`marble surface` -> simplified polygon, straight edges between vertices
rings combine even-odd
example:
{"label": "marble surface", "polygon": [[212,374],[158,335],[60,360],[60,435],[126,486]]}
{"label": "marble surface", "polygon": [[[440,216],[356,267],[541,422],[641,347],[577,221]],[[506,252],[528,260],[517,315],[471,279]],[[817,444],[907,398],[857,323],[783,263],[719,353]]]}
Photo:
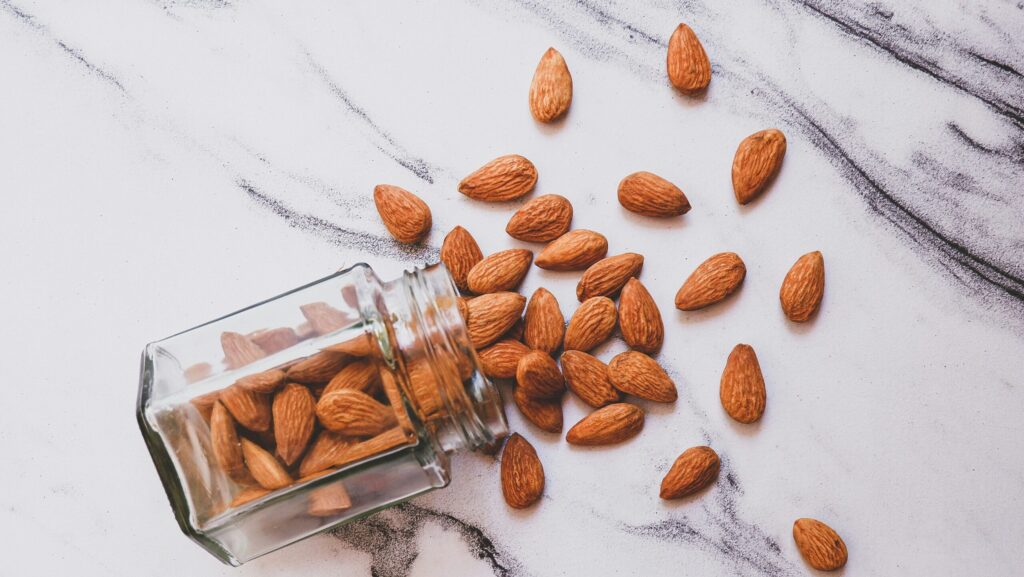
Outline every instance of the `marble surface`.
{"label": "marble surface", "polygon": [[[1012,575],[1024,568],[1024,253],[1024,8],[1018,2],[769,0],[612,2],[271,2],[238,0],[66,1],[0,0],[0,167],[4,377],[0,393],[0,445],[5,455],[0,496],[1,574],[162,575],[628,575],[808,575],[790,536],[792,521],[805,515],[826,520],[844,536],[852,557],[843,575]],[[385,277],[435,258],[443,235],[455,224],[467,225],[487,252],[520,245],[502,232],[516,205],[486,206],[459,195],[456,182],[485,160],[512,151],[531,157],[541,171],[537,193],[561,193],[576,205],[574,225],[606,232],[613,252],[636,251],[647,256],[642,278],[662,308],[668,336],[660,359],[676,378],[682,397],[672,406],[650,406],[645,433],[621,447],[585,450],[534,429],[510,410],[512,425],[534,441],[549,476],[544,500],[531,510],[511,511],[501,500],[494,458],[459,455],[453,485],[400,508],[230,570],[180,535],[134,421],[138,355],[143,344],[365,259]],[[790,136],[785,166],[770,192],[742,209],[732,198],[728,171],[736,144],[748,133],[775,125]],[[728,352],[737,341],[755,345],[766,377],[769,402],[765,418],[753,427],[735,424],[720,409],[717,383]],[[672,306],[673,293],[696,264],[720,250],[735,250],[747,261],[748,278],[736,297],[703,313],[679,313]],[[426,244],[409,250],[390,241],[372,206],[371,189],[384,181],[419,193],[434,209],[434,230]],[[638,169],[655,171],[682,186],[695,208],[676,222],[654,221],[622,211],[614,197],[619,178]],[[525,100],[534,65],[548,45],[562,51],[573,73],[576,96],[565,122],[539,127],[530,117]],[[776,304],[779,282],[798,255],[817,249],[825,254],[828,282],[821,314],[806,326],[787,323]],[[662,73],[667,38],[679,20],[695,28],[714,63],[711,88],[697,99],[674,93]],[[657,498],[657,484],[677,453],[694,444],[711,444],[725,459],[718,483],[699,497],[666,504]],[[531,271],[523,291],[547,285],[571,314],[577,274]],[[566,398],[567,424],[586,414],[581,402]],[[600,351],[605,359],[624,347],[615,341]]]}

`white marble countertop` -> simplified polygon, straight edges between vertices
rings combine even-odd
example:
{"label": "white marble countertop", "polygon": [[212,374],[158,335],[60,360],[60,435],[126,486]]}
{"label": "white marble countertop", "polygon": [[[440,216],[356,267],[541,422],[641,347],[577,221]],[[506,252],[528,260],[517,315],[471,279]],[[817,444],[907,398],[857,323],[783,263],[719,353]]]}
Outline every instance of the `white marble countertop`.
{"label": "white marble countertop", "polygon": [[[502,575],[808,575],[789,534],[795,517],[821,517],[843,534],[851,554],[844,575],[1012,575],[1024,568],[1024,203],[1024,9],[1016,2],[767,0],[614,2],[301,3],[234,0],[66,1],[0,0],[0,219],[3,373],[0,437],[4,460],[0,497],[3,575]],[[179,532],[134,420],[138,354],[144,344],[365,259],[385,277],[433,258],[444,234],[457,223],[468,227],[487,252],[522,245],[502,232],[515,206],[484,206],[458,194],[455,183],[482,162],[511,151],[532,158],[541,173],[536,194],[561,193],[576,205],[574,225],[606,232],[613,252],[636,251],[647,256],[642,278],[662,308],[668,334],[660,359],[678,379],[681,398],[674,406],[651,406],[644,434],[623,446],[584,451],[531,427],[510,409],[512,424],[535,442],[549,476],[545,498],[530,511],[512,512],[501,500],[495,459],[474,454],[457,457],[454,485],[337,533],[314,538],[236,569],[225,568]],[[732,197],[728,170],[739,139],[769,125],[786,131],[790,149],[777,182],[761,200],[741,209]],[[718,381],[727,353],[739,341],[755,345],[768,383],[768,412],[755,427],[730,422],[718,402]],[[748,277],[737,297],[704,312],[683,314],[671,307],[676,288],[699,261],[720,250],[738,251],[748,264]],[[372,187],[383,181],[412,189],[432,206],[435,224],[427,246],[409,251],[389,241],[370,200]],[[626,213],[614,199],[619,178],[638,169],[655,171],[685,189],[694,209],[676,222],[658,222]],[[567,121],[552,127],[536,125],[525,102],[535,63],[549,45],[563,52],[574,76],[575,96]],[[786,322],[777,304],[779,282],[798,255],[818,249],[825,255],[828,281],[821,313],[805,327]],[[674,93],[662,73],[667,37],[680,20],[697,30],[714,64],[711,88],[698,99]],[[708,443],[725,459],[718,485],[696,498],[665,504],[656,487],[674,457],[688,446]],[[548,286],[572,313],[576,275],[532,270],[522,291]],[[584,415],[583,404],[567,396],[566,423]],[[601,350],[603,359],[623,348],[620,341]]]}

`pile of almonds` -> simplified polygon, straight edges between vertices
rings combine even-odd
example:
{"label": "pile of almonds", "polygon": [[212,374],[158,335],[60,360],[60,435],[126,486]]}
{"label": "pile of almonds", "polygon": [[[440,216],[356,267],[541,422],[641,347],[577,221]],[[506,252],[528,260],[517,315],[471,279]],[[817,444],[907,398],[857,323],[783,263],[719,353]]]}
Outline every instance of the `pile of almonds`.
{"label": "pile of almonds", "polygon": [[[657,304],[639,278],[645,257],[632,252],[610,256],[607,237],[593,230],[571,228],[573,209],[569,199],[551,193],[528,200],[509,220],[505,231],[516,240],[547,244],[535,255],[531,250],[511,249],[484,255],[470,232],[457,225],[444,239],[440,255],[465,297],[460,306],[484,372],[491,378],[514,380],[513,402],[525,418],[544,431],[560,433],[563,427],[561,398],[567,388],[595,410],[568,430],[566,441],[578,445],[607,445],[622,442],[642,432],[645,414],[629,397],[669,404],[677,399],[676,385],[653,357],[663,347],[664,325]],[[779,129],[766,129],[751,135],[738,144],[732,167],[733,193],[742,206],[760,196],[779,172],[786,150],[786,138]],[[741,424],[760,420],[766,405],[765,382],[753,347],[738,343],[727,358],[720,382],[720,401],[726,413]],[[521,198],[533,190],[539,177],[535,165],[522,155],[507,154],[485,164],[459,182],[458,191],[477,201],[504,202]],[[684,280],[675,297],[675,308],[689,312],[716,304],[736,291],[746,276],[746,265],[736,253],[712,254]],[[625,175],[618,186],[618,201],[626,210],[649,217],[672,218],[688,213],[692,207],[682,189],[650,171]],[[501,485],[506,502],[515,509],[531,506],[543,495],[544,469],[532,444],[518,433],[506,441],[501,462]],[[539,61],[529,92],[529,108],[536,121],[547,123],[563,117],[571,105],[573,85],[567,64],[559,52],[550,47]],[[779,297],[783,313],[793,322],[806,322],[816,313],[824,293],[824,263],[820,251],[802,255],[783,278]],[[376,207],[387,229],[401,242],[419,242],[431,231],[431,209],[413,193],[389,184],[375,189]],[[684,93],[700,92],[710,85],[712,66],[694,30],[681,23],[670,37],[666,65],[670,83]],[[717,478],[721,460],[711,447],[697,446],[683,450],[661,482],[660,497],[674,499],[700,492]],[[794,541],[811,567],[827,570],[841,568],[848,558],[844,542],[829,526],[812,519],[798,519],[793,526]],[[583,271],[577,286],[578,306],[567,322],[552,292],[540,287],[527,299],[516,291],[532,265],[548,270]],[[616,327],[629,349],[606,363],[589,353],[610,338]]]}

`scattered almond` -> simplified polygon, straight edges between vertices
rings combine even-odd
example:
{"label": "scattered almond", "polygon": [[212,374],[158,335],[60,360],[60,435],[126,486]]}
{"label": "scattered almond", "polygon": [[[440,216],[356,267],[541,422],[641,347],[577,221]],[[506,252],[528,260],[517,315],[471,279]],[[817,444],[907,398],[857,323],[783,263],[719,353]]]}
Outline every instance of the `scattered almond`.
{"label": "scattered almond", "polygon": [[273,369],[249,375],[238,380],[236,384],[241,387],[256,393],[267,394],[275,392],[285,381],[286,376],[284,371],[279,369]]}
{"label": "scattered almond", "polygon": [[526,303],[525,297],[514,292],[498,292],[479,296],[471,300],[467,306],[468,313],[467,328],[470,339],[475,348],[481,349],[495,342],[520,319]]}
{"label": "scattered almond", "polygon": [[377,210],[386,228],[397,241],[404,243],[415,243],[423,240],[430,231],[432,224],[432,217],[430,209],[424,201],[414,194],[398,186],[382,184],[376,186],[374,190],[374,199]]}
{"label": "scattered almond", "polygon": [[269,397],[248,390],[237,385],[233,385],[221,391],[219,399],[239,424],[247,429],[257,432],[268,431],[271,425],[271,406]]}
{"label": "scattered almond", "polygon": [[786,138],[782,132],[776,129],[767,129],[748,136],[739,145],[735,155],[732,167],[732,180],[736,199],[739,204],[745,205],[760,195],[780,169],[787,146]]}
{"label": "scattered almond", "polygon": [[509,249],[492,254],[478,262],[469,272],[467,276],[467,284],[470,291],[479,294],[491,293],[516,289],[522,281],[529,269],[533,259],[533,255],[531,251],[523,249]]}
{"label": "scattered almond", "polygon": [[709,447],[704,446],[690,447],[677,458],[661,483],[660,497],[667,500],[681,498],[698,492],[713,482],[717,477],[720,467],[720,460],[716,452]]}
{"label": "scattered almond", "polygon": [[701,43],[692,29],[684,23],[680,23],[670,38],[667,53],[667,72],[672,85],[684,92],[696,92],[704,89],[709,85],[711,77],[711,66],[707,55]]}
{"label": "scattered almond", "polygon": [[618,199],[620,204],[629,211],[646,216],[657,217],[673,217],[687,213],[691,207],[687,197],[677,186],[665,179],[655,174],[648,172],[636,172],[623,178],[618,187]]}
{"label": "scattered almond", "polygon": [[267,451],[255,443],[243,437],[241,443],[245,462],[252,476],[261,487],[270,490],[276,490],[290,485],[293,481],[283,466]]}
{"label": "scattered almond", "polygon": [[577,286],[576,292],[578,300],[582,302],[589,298],[597,296],[615,297],[629,279],[638,276],[643,266],[644,257],[636,253],[625,253],[605,258],[591,265],[582,276]]}
{"label": "scattered almond", "polygon": [[533,446],[519,434],[514,433],[509,438],[504,447],[501,462],[501,483],[503,495],[508,505],[514,508],[520,509],[528,507],[536,502],[542,495],[545,483],[544,470]]}
{"label": "scattered almond", "polygon": [[637,435],[642,429],[644,424],[644,412],[638,407],[628,403],[615,403],[596,410],[581,420],[569,430],[565,440],[571,444],[589,446],[617,444]]}
{"label": "scattered almond", "polygon": [[465,292],[469,290],[467,277],[472,268],[484,258],[476,241],[466,229],[460,226],[456,226],[446,235],[440,250],[440,260],[444,263],[458,288]]}
{"label": "scattered almond", "polygon": [[539,351],[532,351],[523,356],[518,365],[516,375],[517,389],[522,390],[524,394],[534,398],[553,398],[561,396],[565,389],[564,379],[555,361],[546,353]]}
{"label": "scattered almond", "polygon": [[744,344],[737,344],[731,352],[721,378],[720,389],[720,398],[723,407],[732,418],[742,423],[752,423],[761,418],[766,406],[766,395],[765,384],[756,354],[751,346]]}
{"label": "scattered almond", "polygon": [[521,414],[529,421],[542,430],[552,433],[560,433],[563,426],[563,416],[562,401],[560,397],[547,399],[534,398],[525,393],[521,387],[517,387],[513,394],[513,399]]}
{"label": "scattered almond", "polygon": [[524,325],[523,340],[528,347],[551,354],[555,352],[562,344],[565,331],[565,321],[556,299],[551,292],[542,287],[534,292],[526,308],[524,319]]}
{"label": "scattered almond", "polygon": [[513,200],[530,192],[535,186],[538,176],[537,171],[532,162],[520,155],[511,154],[499,157],[489,162],[466,177],[458,184],[458,191],[473,199],[491,202],[499,202]]}
{"label": "scattered almond", "polygon": [[555,48],[549,48],[542,57],[536,68],[529,92],[529,103],[531,114],[537,121],[545,123],[551,122],[565,114],[571,104],[573,88],[572,79],[566,63],[561,54]]}
{"label": "scattered almond", "polygon": [[530,348],[517,340],[507,339],[499,341],[488,347],[479,351],[478,356],[484,374],[491,378],[515,378],[516,369],[521,358],[530,352]]}
{"label": "scattered almond", "polygon": [[730,252],[723,252],[711,256],[695,269],[680,288],[675,297],[676,308],[686,311],[696,310],[710,305],[720,301],[735,291],[743,281],[746,272],[745,265],[737,254]]}
{"label": "scattered almond", "polygon": [[630,278],[623,288],[620,296],[618,317],[620,329],[624,340],[633,349],[647,353],[655,353],[661,348],[664,338],[664,329],[662,319],[658,308],[648,291],[638,279]]}
{"label": "scattered almond", "polygon": [[793,528],[793,536],[797,546],[806,562],[815,569],[825,571],[836,570],[843,567],[847,563],[848,557],[847,547],[842,539],[831,527],[820,521],[809,518],[796,519]]}
{"label": "scattered almond", "polygon": [[323,395],[316,405],[316,414],[321,424],[328,430],[350,436],[371,436],[376,435],[396,425],[397,420],[392,409],[360,391],[351,389],[340,389]]}
{"label": "scattered almond", "polygon": [[221,334],[221,342],[223,351],[225,355],[225,363],[229,369],[236,369],[249,364],[266,356],[265,352],[248,337],[239,333],[231,332],[225,332]]}
{"label": "scattered almond", "polygon": [[567,387],[585,403],[596,408],[620,401],[621,395],[613,386],[608,378],[607,365],[592,355],[578,350],[566,350],[561,357],[561,365]]}
{"label": "scattered almond", "polygon": [[314,398],[306,387],[295,383],[287,385],[273,397],[272,411],[277,454],[286,465],[290,466],[295,463],[305,450],[313,434],[316,419]]}
{"label": "scattered almond", "polygon": [[583,270],[606,256],[608,248],[607,239],[599,233],[590,230],[578,229],[564,234],[546,246],[536,258],[535,263],[538,267],[549,270],[567,271],[572,270]]}
{"label": "scattered almond", "polygon": [[655,360],[642,353],[634,351],[626,351],[615,356],[608,365],[608,376],[611,383],[621,392],[641,398],[657,402],[674,402],[678,395],[675,384]]}
{"label": "scattered almond", "polygon": [[571,318],[565,333],[564,346],[566,351],[570,350],[589,351],[607,340],[615,328],[617,315],[614,302],[608,297],[594,297],[586,300],[579,306]]}
{"label": "scattered almond", "polygon": [[823,295],[825,279],[824,263],[822,255],[818,250],[801,256],[788,272],[783,282],[780,292],[780,301],[783,311],[790,320],[796,322],[806,322],[819,308]]}
{"label": "scattered almond", "polygon": [[322,394],[326,394],[344,389],[355,390],[366,393],[372,393],[380,382],[380,372],[373,360],[356,360],[343,367],[329,382]]}
{"label": "scattered almond", "polygon": [[569,230],[573,215],[573,209],[571,203],[563,196],[551,194],[536,197],[528,202],[513,215],[506,226],[506,232],[514,238],[528,242],[549,242],[563,235]]}

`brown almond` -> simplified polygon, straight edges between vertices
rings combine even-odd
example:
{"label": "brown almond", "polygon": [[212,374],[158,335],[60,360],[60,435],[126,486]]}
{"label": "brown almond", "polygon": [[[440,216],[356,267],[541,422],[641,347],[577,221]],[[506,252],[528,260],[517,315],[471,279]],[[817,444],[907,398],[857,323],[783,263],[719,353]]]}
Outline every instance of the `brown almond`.
{"label": "brown almond", "polygon": [[622,442],[638,434],[642,430],[644,423],[644,412],[638,407],[628,403],[616,403],[598,409],[581,420],[569,430],[565,440],[571,444],[587,446],[609,445]]}
{"label": "brown almond", "polygon": [[569,321],[564,338],[564,347],[566,351],[571,350],[589,351],[606,341],[610,336],[615,327],[617,315],[614,302],[606,297],[593,297],[583,302],[577,309]]}
{"label": "brown almond", "polygon": [[815,569],[823,571],[832,571],[843,567],[848,561],[848,550],[842,538],[830,527],[824,523],[815,519],[807,518],[802,518],[795,521],[793,527],[793,538],[805,561]]}
{"label": "brown almond", "polygon": [[712,483],[716,479],[720,469],[720,460],[716,452],[709,447],[704,446],[690,447],[680,455],[675,461],[661,483],[660,497],[667,500],[681,498],[696,493]]}
{"label": "brown almond", "polygon": [[615,356],[608,365],[608,374],[610,382],[621,392],[641,398],[657,402],[674,402],[678,395],[676,387],[672,380],[655,360],[644,354],[634,351],[626,351]]}
{"label": "brown almond", "polygon": [[509,249],[492,254],[480,261],[472,268],[467,276],[467,284],[470,291],[477,294],[482,294],[514,290],[519,286],[529,269],[533,259],[533,252],[523,249]]}
{"label": "brown almond", "polygon": [[556,363],[548,354],[541,351],[532,351],[523,356],[517,367],[516,376],[517,388],[527,395],[534,398],[554,398],[559,397],[565,392],[565,381]]}
{"label": "brown almond", "polygon": [[825,272],[822,254],[818,250],[801,256],[791,268],[784,279],[780,292],[780,303],[785,314],[792,322],[805,322],[811,318],[818,309],[823,297],[825,278]]}
{"label": "brown almond", "polygon": [[639,275],[644,263],[644,257],[636,253],[625,253],[605,258],[591,265],[582,276],[577,286],[576,292],[578,300],[582,302],[592,297],[603,296],[614,298],[629,279]]}
{"label": "brown almond", "polygon": [[488,347],[479,351],[478,356],[484,374],[491,378],[515,378],[516,369],[521,358],[530,352],[530,348],[517,340],[507,339],[499,341]]}
{"label": "brown almond", "polygon": [[246,465],[252,476],[261,487],[270,490],[280,489],[291,484],[292,480],[283,466],[275,459],[273,455],[255,443],[243,437],[241,441],[243,453]]}
{"label": "brown almond", "polygon": [[229,369],[236,369],[249,364],[266,356],[265,352],[248,337],[239,333],[231,332],[223,332],[221,335],[221,342],[223,351],[225,355],[225,363]]}
{"label": "brown almond", "polygon": [[238,507],[245,504],[258,499],[270,493],[272,491],[259,487],[245,487],[234,497],[229,506],[232,508]]}
{"label": "brown almond", "polygon": [[549,48],[544,54],[537,66],[529,91],[529,105],[532,116],[538,121],[544,123],[549,123],[565,114],[571,104],[573,88],[572,79],[566,63],[561,54],[555,48]]}
{"label": "brown almond", "polygon": [[535,263],[538,267],[549,270],[567,271],[572,270],[583,270],[606,256],[608,248],[607,239],[602,235],[594,231],[583,229],[578,229],[569,232],[559,237],[546,246],[536,258]]}
{"label": "brown almond", "polygon": [[514,508],[520,509],[528,507],[541,498],[545,483],[545,477],[543,467],[533,446],[517,432],[510,436],[503,449],[501,463],[501,483],[503,495],[508,505]]}
{"label": "brown almond", "polygon": [[372,336],[366,332],[357,336],[323,348],[322,350],[327,352],[354,357],[368,357],[372,355],[376,349],[376,343]]}
{"label": "brown almond", "polygon": [[632,349],[647,353],[655,353],[660,350],[664,339],[664,327],[658,307],[644,285],[637,278],[630,278],[623,288],[620,297],[618,314],[620,330],[624,340]]}
{"label": "brown almond", "polygon": [[552,194],[537,197],[529,201],[512,216],[506,227],[507,234],[519,240],[530,242],[549,242],[568,232],[573,215],[573,209],[570,201],[563,196]]}
{"label": "brown almond", "polygon": [[338,480],[330,484],[311,490],[307,497],[307,514],[316,517],[331,517],[342,513],[351,508],[352,504],[351,498],[342,481]]}
{"label": "brown almond", "polygon": [[325,302],[314,302],[299,306],[300,310],[311,326],[316,335],[324,335],[341,329],[353,324],[358,318],[354,316],[351,317],[343,311]]}
{"label": "brown almond", "polygon": [[287,371],[287,376],[290,380],[307,384],[326,383],[349,362],[349,356],[325,351],[310,356],[289,367]]}
{"label": "brown almond", "polygon": [[220,401],[214,401],[210,421],[211,442],[212,452],[217,463],[229,477],[237,481],[248,476],[246,471],[241,447],[234,419]]}
{"label": "brown almond", "polygon": [[289,327],[280,327],[273,329],[267,329],[254,332],[249,335],[250,339],[260,347],[267,355],[271,355],[288,348],[298,343],[299,339],[295,330]]}
{"label": "brown almond", "polygon": [[194,397],[189,401],[191,405],[195,407],[205,422],[209,424],[214,404],[219,398],[221,390],[217,390],[205,394]]}
{"label": "brown almond", "polygon": [[238,380],[236,384],[241,387],[256,393],[269,394],[274,392],[284,384],[286,377],[285,371],[278,369],[272,369],[262,372],[249,375]]}
{"label": "brown almond", "polygon": [[360,391],[351,389],[340,389],[323,395],[316,404],[316,414],[321,424],[328,430],[349,436],[374,436],[396,425],[397,420],[392,408],[382,404],[370,396]]}
{"label": "brown almond", "polygon": [[529,421],[542,430],[552,433],[560,433],[563,426],[563,416],[562,401],[560,397],[548,399],[534,398],[525,393],[521,387],[517,387],[513,394],[513,399],[521,414]]}
{"label": "brown almond", "polygon": [[271,420],[271,404],[268,396],[255,393],[237,385],[233,385],[221,391],[219,399],[239,424],[247,429],[257,432],[264,432],[270,430]]}
{"label": "brown almond", "polygon": [[341,454],[337,460],[330,465],[339,467],[374,456],[379,455],[401,445],[409,443],[408,434],[399,427],[395,427],[366,440],[354,444]]}
{"label": "brown almond", "polygon": [[578,350],[567,350],[561,356],[561,365],[567,387],[586,404],[596,408],[617,402],[622,398],[619,391],[613,387],[608,377],[606,364],[589,354]]}
{"label": "brown almond", "polygon": [[465,292],[469,290],[467,277],[471,269],[483,259],[483,255],[474,237],[464,228],[456,225],[446,236],[440,250],[440,260],[444,263],[451,275],[456,285],[460,290]]}
{"label": "brown almond", "polygon": [[618,188],[618,199],[620,204],[629,211],[646,216],[666,218],[685,214],[691,209],[691,205],[682,190],[669,181],[653,173],[641,171],[628,175],[620,181]]}
{"label": "brown almond", "polygon": [[781,166],[787,147],[785,135],[775,128],[760,131],[745,138],[737,148],[732,167],[732,180],[736,199],[739,204],[745,205],[760,195],[777,174]]}
{"label": "brown almond", "polygon": [[424,239],[430,231],[432,224],[432,217],[430,209],[424,201],[414,194],[398,186],[382,184],[374,187],[374,201],[378,212],[386,228],[395,239],[403,243],[415,243]]}
{"label": "brown almond", "polygon": [[752,423],[761,418],[766,406],[766,393],[764,380],[755,351],[751,346],[738,343],[730,353],[720,381],[720,398],[723,407],[732,418],[741,423]]}
{"label": "brown almond", "polygon": [[380,382],[380,374],[373,360],[356,360],[343,367],[329,382],[323,392],[325,394],[344,389],[355,390],[366,393],[370,393],[376,389]]}
{"label": "brown almond", "polygon": [[496,341],[520,319],[526,303],[525,297],[514,292],[498,292],[479,296],[471,300],[468,304],[467,330],[471,341],[476,349],[481,349]]}
{"label": "brown almond", "polygon": [[689,93],[703,90],[709,85],[711,77],[711,66],[707,55],[701,43],[692,29],[684,23],[680,23],[670,38],[667,53],[667,73],[672,85],[681,91]]}
{"label": "brown almond", "polygon": [[276,452],[288,467],[296,462],[305,450],[313,434],[316,419],[315,410],[315,400],[307,387],[291,382],[274,396],[272,407]]}
{"label": "brown almond", "polygon": [[535,186],[538,176],[537,171],[532,162],[520,155],[511,154],[499,157],[489,162],[466,177],[458,184],[458,191],[473,199],[490,202],[499,202],[513,200],[530,192]]}
{"label": "brown almond", "polygon": [[565,321],[556,299],[552,293],[541,286],[533,294],[525,310],[523,339],[526,345],[530,348],[552,354],[562,345],[565,329]]}
{"label": "brown almond", "polygon": [[736,253],[724,252],[711,256],[697,267],[686,280],[675,296],[675,302],[676,308],[686,311],[696,310],[710,305],[722,300],[734,292],[741,285],[747,271],[742,260]]}
{"label": "brown almond", "polygon": [[299,468],[299,474],[305,477],[324,470],[340,462],[353,444],[353,440],[334,432],[328,431],[321,431],[303,458]]}

